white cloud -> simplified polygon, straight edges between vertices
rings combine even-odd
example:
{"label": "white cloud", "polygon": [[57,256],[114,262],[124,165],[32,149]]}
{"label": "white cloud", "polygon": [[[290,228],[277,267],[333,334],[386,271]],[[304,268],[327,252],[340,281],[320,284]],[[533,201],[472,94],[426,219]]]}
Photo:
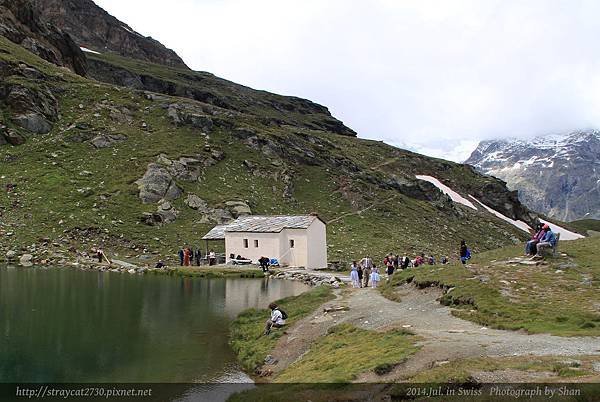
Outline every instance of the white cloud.
{"label": "white cloud", "polygon": [[544,133],[600,126],[600,23],[600,2],[568,0],[452,0],[403,0],[302,0],[177,0],[166,4],[161,0],[97,0],[98,4],[142,34],[151,35],[175,50],[194,69],[209,71],[228,79],[257,88],[305,97],[328,106],[333,114],[358,132],[361,137],[378,139],[453,160],[464,160],[479,139],[512,136],[528,137]]}

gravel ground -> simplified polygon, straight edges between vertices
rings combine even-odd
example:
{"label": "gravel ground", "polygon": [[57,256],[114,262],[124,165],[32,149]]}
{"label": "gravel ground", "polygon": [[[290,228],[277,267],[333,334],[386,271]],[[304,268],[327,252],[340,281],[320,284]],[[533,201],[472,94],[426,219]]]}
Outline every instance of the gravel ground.
{"label": "gravel ground", "polygon": [[[561,337],[544,334],[527,335],[521,332],[489,329],[468,321],[452,316],[450,308],[440,304],[437,300],[441,295],[441,290],[434,288],[419,290],[412,285],[404,285],[399,290],[402,299],[400,303],[391,301],[383,297],[378,291],[371,289],[351,289],[344,291],[337,291],[337,299],[324,304],[315,314],[304,319],[293,327],[286,330],[286,334],[280,340],[273,354],[279,363],[265,368],[277,373],[302,356],[319,337],[325,335],[328,327],[347,321],[359,327],[372,330],[385,330],[391,328],[406,328],[420,337],[421,350],[410,359],[385,376],[377,376],[368,372],[356,381],[395,381],[405,379],[423,370],[435,366],[437,362],[484,356],[498,357],[531,355],[538,356],[557,356],[600,355],[600,337]],[[324,313],[323,308],[347,306],[349,310],[330,313]]]}

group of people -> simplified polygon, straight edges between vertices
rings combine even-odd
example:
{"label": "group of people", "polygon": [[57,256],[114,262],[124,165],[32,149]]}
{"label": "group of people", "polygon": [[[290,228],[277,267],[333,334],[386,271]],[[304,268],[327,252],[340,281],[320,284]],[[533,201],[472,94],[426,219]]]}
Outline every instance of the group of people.
{"label": "group of people", "polygon": [[[195,266],[200,266],[202,259],[202,254],[200,248],[196,248],[194,251],[190,246],[186,246],[178,251],[178,255],[180,260],[180,266],[191,266],[195,262]],[[210,250],[207,256],[206,256],[210,265],[216,265],[216,253],[212,250]]]}
{"label": "group of people", "polygon": [[556,246],[557,238],[554,232],[553,232],[548,224],[539,223],[534,231],[531,232],[532,236],[530,240],[526,243],[525,248],[525,255],[534,258],[542,258],[545,249],[553,248]]}
{"label": "group of people", "polygon": [[[371,257],[368,255],[358,262],[354,260],[351,265],[351,275],[352,287],[357,288],[368,287],[370,282],[372,288],[376,288],[381,280],[379,269],[374,263]],[[412,260],[407,256],[401,256],[390,253],[384,257],[382,263],[389,282],[395,270],[400,269],[404,270],[410,267],[417,267],[423,265],[436,265],[436,260],[433,255],[427,256],[423,252]],[[464,240],[462,239],[460,249],[460,259],[464,265],[471,257],[471,253]],[[449,256],[442,256],[440,263],[445,265],[449,263]]]}

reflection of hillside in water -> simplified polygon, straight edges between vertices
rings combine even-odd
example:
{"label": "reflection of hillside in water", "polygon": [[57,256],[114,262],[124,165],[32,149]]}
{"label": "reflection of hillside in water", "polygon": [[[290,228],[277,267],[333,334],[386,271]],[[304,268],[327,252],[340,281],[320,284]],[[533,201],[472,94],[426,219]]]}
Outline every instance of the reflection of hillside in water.
{"label": "reflection of hillside in water", "polygon": [[298,283],[252,279],[195,279],[79,271],[68,269],[17,268],[12,270],[0,266],[0,332],[4,340],[0,343],[0,379],[10,382],[173,382],[208,381],[224,377],[239,378],[239,370],[228,344],[228,327],[232,317],[248,307],[264,307],[269,301],[301,292],[307,286]]}
{"label": "reflection of hillside in water", "polygon": [[[225,298],[222,299],[224,306],[223,310],[227,317],[234,318],[244,309],[250,307],[255,307],[261,309],[267,308],[268,304],[273,301],[292,295],[296,295],[307,289],[307,285],[300,282],[276,279],[265,278],[261,280],[260,286],[250,286],[245,282],[233,279],[229,279],[225,280],[226,286]],[[241,306],[249,306],[242,309]]]}

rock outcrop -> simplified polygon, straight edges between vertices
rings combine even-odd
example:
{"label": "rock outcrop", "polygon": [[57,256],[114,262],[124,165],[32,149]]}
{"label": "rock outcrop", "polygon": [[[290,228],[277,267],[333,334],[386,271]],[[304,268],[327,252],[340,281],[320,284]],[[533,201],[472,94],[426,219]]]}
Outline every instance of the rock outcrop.
{"label": "rock outcrop", "polygon": [[173,51],[150,37],[145,37],[134,31],[126,24],[120,21],[95,4],[92,0],[44,0],[36,2],[37,9],[44,18],[69,34],[78,45],[100,52],[112,52],[127,57],[184,69],[188,68],[180,57]]}
{"label": "rock outcrop", "polygon": [[81,75],[85,75],[87,70],[87,60],[80,48],[67,33],[45,20],[37,6],[47,3],[45,1],[23,0],[0,0],[0,35],[25,48],[45,60],[60,66],[64,66]]}
{"label": "rock outcrop", "polygon": [[136,182],[139,190],[139,197],[144,204],[159,202],[161,200],[171,200],[179,198],[183,192],[181,188],[176,184],[168,170],[164,167],[155,163],[149,164],[143,177]]}

